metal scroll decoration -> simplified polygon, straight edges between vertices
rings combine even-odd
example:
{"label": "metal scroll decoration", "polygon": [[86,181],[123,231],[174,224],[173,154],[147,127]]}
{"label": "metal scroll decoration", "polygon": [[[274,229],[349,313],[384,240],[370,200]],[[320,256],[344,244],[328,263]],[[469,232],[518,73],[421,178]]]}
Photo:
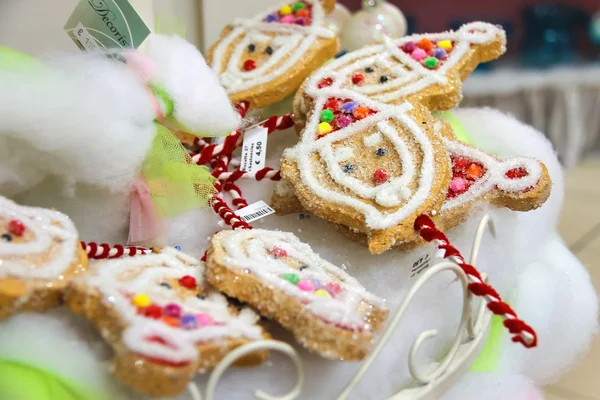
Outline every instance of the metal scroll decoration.
{"label": "metal scroll decoration", "polygon": [[[437,330],[428,330],[421,333],[412,344],[408,357],[409,369],[414,381],[410,386],[401,390],[388,400],[423,400],[438,399],[466,372],[483,347],[491,320],[491,313],[487,310],[485,302],[474,298],[468,289],[468,278],[459,265],[447,259],[443,259],[426,270],[416,281],[410,289],[406,297],[394,314],[392,319],[373,350],[363,362],[356,374],[338,396],[336,400],[345,400],[359,383],[387,343],[414,297],[425,284],[436,275],[445,271],[453,272],[462,286],[463,296],[463,304],[459,328],[448,353],[438,362],[425,366],[417,366],[416,357],[422,344],[437,335]],[[259,390],[254,391],[254,398],[261,400],[294,400],[300,395],[304,381],[304,372],[300,356],[289,344],[274,340],[264,340],[244,345],[229,353],[214,369],[207,383],[204,398],[196,384],[190,384],[188,390],[192,400],[213,400],[218,382],[227,368],[245,355],[260,350],[272,350],[282,352],[290,358],[296,367],[297,375],[295,387],[285,395],[276,397]],[[486,214],[481,221],[475,235],[469,263],[475,266],[483,235],[486,229],[495,237],[494,221]],[[475,315],[472,313],[474,302],[479,302]]]}

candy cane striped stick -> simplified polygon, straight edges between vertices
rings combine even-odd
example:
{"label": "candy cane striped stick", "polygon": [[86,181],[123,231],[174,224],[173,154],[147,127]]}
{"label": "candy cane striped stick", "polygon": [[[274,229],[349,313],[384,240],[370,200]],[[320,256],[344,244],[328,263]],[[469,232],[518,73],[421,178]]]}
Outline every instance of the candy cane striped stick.
{"label": "candy cane striped stick", "polygon": [[[243,142],[243,135],[240,130],[236,130],[226,137],[222,144],[211,144],[202,138],[197,142],[201,149],[199,153],[192,156],[192,161],[200,165],[209,163],[213,157],[225,154],[232,153],[236,148],[241,146]],[[293,121],[290,114],[286,114],[282,116],[272,116],[260,124],[262,126],[267,128],[267,134],[270,134],[278,130],[284,130],[293,126]]]}
{"label": "candy cane striped stick", "polygon": [[280,172],[279,170],[275,170],[272,168],[266,167],[255,172],[249,172],[238,170],[231,172],[224,172],[220,173],[217,179],[221,180],[234,182],[240,179],[253,179],[259,181],[266,179],[277,181],[281,180]]}
{"label": "candy cane striped stick", "polygon": [[470,282],[468,286],[470,292],[476,296],[480,296],[484,298],[487,303],[487,307],[493,314],[501,316],[504,321],[504,325],[513,336],[511,341],[522,343],[525,347],[530,348],[537,346],[537,333],[527,324],[518,318],[516,314],[508,304],[502,301],[501,297],[494,288],[484,282],[480,274],[474,266],[467,264],[459,251],[451,245],[446,235],[437,228],[432,219],[428,216],[423,214],[417,218],[414,225],[416,230],[423,239],[428,242],[434,241],[438,244],[438,248],[444,250],[445,254],[444,258],[448,258],[457,263],[463,270],[467,276]]}
{"label": "candy cane striped stick", "polygon": [[111,245],[104,243],[98,244],[94,242],[81,242],[81,246],[86,253],[89,259],[108,259],[119,258],[125,256],[130,257],[138,255],[144,255],[152,253],[152,249],[143,247],[133,246]]}

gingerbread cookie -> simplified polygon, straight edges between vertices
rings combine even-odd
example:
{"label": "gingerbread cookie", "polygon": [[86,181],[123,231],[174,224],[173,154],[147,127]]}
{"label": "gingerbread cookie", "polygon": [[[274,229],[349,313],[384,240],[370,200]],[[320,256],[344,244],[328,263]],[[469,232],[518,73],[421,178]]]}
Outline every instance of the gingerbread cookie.
{"label": "gingerbread cookie", "polygon": [[[397,243],[411,239],[414,234],[413,224],[419,214],[440,211],[451,178],[449,159],[441,137],[434,132],[435,119],[424,106],[417,104],[386,105],[346,89],[332,89],[327,96],[319,96],[298,144],[284,152],[281,162],[281,175],[292,190],[294,195],[306,210],[330,222],[346,226],[367,235],[370,253],[382,253]],[[294,202],[291,197],[284,199],[276,191],[272,202],[279,214],[290,210],[282,205]]]}
{"label": "gingerbread cookie", "polygon": [[[73,311],[82,314],[97,326],[104,339],[113,347],[115,354],[113,369],[115,376],[122,382],[140,392],[153,396],[173,396],[182,392],[195,374],[212,368],[232,349],[253,340],[260,340],[266,335],[257,323],[259,317],[249,309],[238,310],[229,304],[224,296],[206,287],[204,281],[204,268],[201,262],[172,248],[165,248],[160,253],[94,263],[85,276],[72,282],[65,296],[66,303]],[[246,362],[260,362],[266,356],[262,352]]]}
{"label": "gingerbread cookie", "polygon": [[219,40],[210,49],[207,56],[208,63],[219,75],[222,83],[233,103],[248,101],[252,107],[261,108],[281,100],[294,92],[308,75],[336,54],[338,47],[338,41],[333,31],[329,29],[324,16],[334,8],[335,0],[303,0],[292,3],[286,3],[276,10],[261,14],[253,19],[238,19],[224,29]]}
{"label": "gingerbread cookie", "polygon": [[481,22],[475,22],[464,25],[458,31],[433,34],[419,34],[396,39],[387,38],[383,43],[365,47],[345,55],[319,69],[307,79],[296,95],[294,102],[294,120],[299,130],[303,127],[308,112],[313,108],[317,97],[336,93],[338,89],[351,90],[383,103],[398,104],[407,101],[413,103],[421,103],[432,111],[449,109],[457,105],[462,97],[462,82],[480,63],[496,59],[505,52],[506,40],[504,30],[494,25]]}
{"label": "gingerbread cookie", "polygon": [[45,209],[21,206],[5,198],[0,196],[0,319],[19,311],[38,311],[50,308],[60,303],[62,291],[71,278],[82,272],[87,266],[87,257],[81,248],[77,231],[71,220],[65,215],[56,211]]}
{"label": "gingerbread cookie", "polygon": [[252,305],[264,316],[275,320],[291,331],[300,344],[324,357],[332,359],[361,360],[367,353],[374,333],[381,329],[388,312],[383,300],[366,291],[357,281],[342,270],[322,259],[291,233],[253,229],[249,230],[222,231],[214,236],[210,244],[207,261],[207,279],[215,287],[230,296]]}

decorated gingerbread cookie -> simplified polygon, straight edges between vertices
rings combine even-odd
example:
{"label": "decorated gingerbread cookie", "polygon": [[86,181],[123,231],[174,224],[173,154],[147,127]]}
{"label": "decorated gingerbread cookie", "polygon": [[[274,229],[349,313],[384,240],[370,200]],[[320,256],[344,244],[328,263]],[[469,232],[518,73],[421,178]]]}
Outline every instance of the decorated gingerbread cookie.
{"label": "decorated gingerbread cookie", "polygon": [[291,3],[286,3],[277,9],[259,15],[252,19],[238,19],[224,29],[219,40],[210,48],[207,58],[209,63],[218,74],[232,102],[249,101],[252,107],[261,108],[281,100],[294,92],[309,74],[335,55],[338,48],[338,41],[332,30],[328,29],[325,19],[326,14],[334,9],[335,0],[303,0]]}
{"label": "decorated gingerbread cookie", "polygon": [[291,233],[255,229],[249,230],[222,231],[213,237],[208,251],[207,268],[207,279],[215,287],[230,296],[252,305],[264,316],[275,320],[293,333],[297,341],[308,349],[330,359],[361,360],[367,353],[374,333],[381,328],[388,312],[383,300],[368,292],[357,281],[342,270],[322,259]]}
{"label": "decorated gingerbread cookie", "polygon": [[434,131],[435,120],[427,108],[419,104],[403,103],[399,106],[380,103],[347,89],[337,89],[328,96],[319,96],[298,144],[284,152],[281,162],[281,175],[291,190],[283,199],[281,188],[274,193],[273,205],[280,214],[297,209],[286,205],[299,203],[308,211],[328,221],[346,226],[367,235],[370,253],[380,253],[414,236],[414,220],[421,214],[440,211],[450,180],[450,159],[446,152],[442,138]]}
{"label": "decorated gingerbread cookie", "polygon": [[[115,376],[122,382],[140,392],[154,396],[172,396],[184,391],[194,374],[212,368],[232,349],[253,340],[261,339],[266,335],[257,323],[259,317],[249,309],[236,310],[223,295],[206,287],[204,281],[204,267],[201,262],[172,248],[165,248],[161,253],[95,263],[83,277],[72,282],[65,296],[67,305],[75,312],[82,314],[96,325],[104,338],[113,347],[115,354],[113,369]],[[246,362],[261,362],[265,354],[253,354]]]}
{"label": "decorated gingerbread cookie", "polygon": [[0,196],[0,319],[19,311],[37,311],[47,309],[60,303],[62,290],[73,277],[85,270],[88,261],[85,252],[81,249],[78,234],[71,220],[65,215],[56,211],[45,209],[21,206],[5,198]]}
{"label": "decorated gingerbread cookie", "polygon": [[317,98],[326,95],[330,96],[340,89],[351,90],[383,103],[398,104],[406,101],[423,104],[433,111],[450,109],[458,104],[462,97],[462,82],[480,63],[496,59],[505,52],[506,40],[504,30],[494,25],[481,22],[475,22],[464,25],[458,31],[433,34],[421,34],[395,39],[386,39],[383,43],[365,47],[345,55],[319,69],[307,79],[296,95],[294,102],[294,117],[298,130],[304,126],[307,113],[312,109]]}

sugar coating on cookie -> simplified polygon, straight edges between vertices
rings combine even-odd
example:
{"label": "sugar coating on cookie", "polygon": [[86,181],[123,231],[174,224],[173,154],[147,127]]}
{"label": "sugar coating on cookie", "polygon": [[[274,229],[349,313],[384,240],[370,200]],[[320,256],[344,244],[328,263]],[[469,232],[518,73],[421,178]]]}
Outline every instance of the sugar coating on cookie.
{"label": "sugar coating on cookie", "polygon": [[[338,50],[334,32],[327,27],[325,10],[320,1],[303,0],[290,4],[285,4],[276,10],[262,13],[251,19],[237,19],[225,29],[220,39],[209,51],[209,64],[219,75],[222,84],[231,98],[235,101],[255,99],[259,104],[266,100],[269,104],[281,99],[295,90],[306,76],[334,54]],[[271,83],[275,85],[273,89],[282,91],[281,98],[271,99],[271,93],[264,101],[254,96],[270,88]],[[248,93],[248,98],[236,98],[239,93]],[[292,81],[297,81],[297,85],[290,86]]]}
{"label": "sugar coating on cookie", "polygon": [[85,280],[85,285],[100,291],[106,304],[113,308],[126,326],[122,334],[122,341],[126,348],[133,352],[158,363],[172,364],[194,362],[198,357],[198,346],[219,342],[223,343],[232,338],[258,339],[262,338],[262,330],[256,323],[259,317],[249,309],[244,309],[238,313],[233,313],[225,296],[213,291],[204,292],[203,263],[175,249],[165,248],[160,253],[96,263]]}
{"label": "sugar coating on cookie", "polygon": [[80,259],[80,248],[77,230],[69,217],[57,211],[39,208],[21,206],[1,196],[0,198],[0,279],[7,277],[26,279],[33,279],[50,280],[63,279],[63,275]]}
{"label": "sugar coating on cookie", "polygon": [[291,331],[297,341],[306,348],[326,358],[346,360],[361,360],[368,352],[375,332],[380,330],[388,313],[384,300],[370,293],[346,272],[321,258],[291,233],[253,229],[218,232],[211,240],[207,258],[207,280],[215,287],[228,295],[253,306],[265,317],[276,320],[285,328]]}
{"label": "sugar coating on cookie", "polygon": [[[495,58],[504,52],[506,39],[503,29],[489,23],[475,22],[464,25],[457,31],[429,34],[419,34],[397,39],[385,38],[384,43],[368,46],[340,57],[315,72],[308,80],[305,87],[305,93],[311,96],[316,96],[319,90],[335,91],[335,89],[343,88],[363,94],[384,103],[395,103],[435,86],[443,86],[451,83],[449,74],[464,62],[464,58],[473,46],[498,45],[487,58]],[[325,86],[325,82],[332,82]]]}

